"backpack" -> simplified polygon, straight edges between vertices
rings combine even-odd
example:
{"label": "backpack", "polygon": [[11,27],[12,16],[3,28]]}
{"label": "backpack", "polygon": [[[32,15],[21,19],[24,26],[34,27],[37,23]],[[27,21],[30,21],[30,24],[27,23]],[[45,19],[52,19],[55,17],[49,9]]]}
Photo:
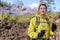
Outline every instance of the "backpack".
{"label": "backpack", "polygon": [[[36,32],[36,30],[38,27],[38,26],[41,22],[40,21],[40,17],[36,16],[36,25],[37,25],[35,30]],[[50,25],[49,19],[47,18],[46,17],[47,24]]]}

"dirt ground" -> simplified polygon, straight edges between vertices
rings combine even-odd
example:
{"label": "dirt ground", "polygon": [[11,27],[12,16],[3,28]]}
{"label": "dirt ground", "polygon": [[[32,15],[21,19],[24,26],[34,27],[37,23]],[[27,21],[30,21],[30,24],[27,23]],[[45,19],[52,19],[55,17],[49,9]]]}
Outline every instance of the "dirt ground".
{"label": "dirt ground", "polygon": [[[3,20],[1,21],[0,22],[0,40],[29,40],[27,33],[29,25],[28,21],[27,23],[22,23],[24,24],[20,23],[20,24],[8,23]],[[57,23],[57,25],[56,36],[56,40],[60,40],[60,24]],[[55,40],[55,37],[54,37],[52,38],[51,39],[51,40]],[[59,23],[60,23],[60,22],[59,21]]]}

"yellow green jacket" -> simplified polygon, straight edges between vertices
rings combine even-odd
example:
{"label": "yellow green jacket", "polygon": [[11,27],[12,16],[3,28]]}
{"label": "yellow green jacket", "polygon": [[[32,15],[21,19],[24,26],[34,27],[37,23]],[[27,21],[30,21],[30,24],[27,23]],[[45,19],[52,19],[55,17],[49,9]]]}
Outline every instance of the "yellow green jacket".
{"label": "yellow green jacket", "polygon": [[[52,23],[50,21],[50,26],[46,23],[44,24],[40,23],[38,26],[37,31],[35,33],[34,31],[37,25],[36,24],[36,17],[33,17],[30,22],[30,24],[28,30],[28,35],[29,37],[34,39],[38,38],[38,33],[42,32],[41,31],[41,30],[45,30],[45,35],[41,38],[47,38],[45,39],[49,38],[49,37],[54,35],[54,31],[53,33],[51,29],[52,27]],[[46,22],[47,22],[45,18],[46,18],[46,15],[43,19],[40,15],[35,15],[40,17],[40,22]],[[43,26],[44,26],[44,27],[43,28]],[[49,34],[50,34],[50,35],[49,36]]]}

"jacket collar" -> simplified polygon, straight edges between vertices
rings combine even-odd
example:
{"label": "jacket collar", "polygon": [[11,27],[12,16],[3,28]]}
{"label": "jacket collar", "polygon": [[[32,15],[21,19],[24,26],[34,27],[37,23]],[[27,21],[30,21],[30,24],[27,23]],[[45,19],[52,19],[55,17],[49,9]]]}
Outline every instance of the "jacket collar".
{"label": "jacket collar", "polygon": [[[41,18],[42,18],[42,17],[38,11],[35,16],[37,16]],[[47,18],[45,14],[44,18]]]}

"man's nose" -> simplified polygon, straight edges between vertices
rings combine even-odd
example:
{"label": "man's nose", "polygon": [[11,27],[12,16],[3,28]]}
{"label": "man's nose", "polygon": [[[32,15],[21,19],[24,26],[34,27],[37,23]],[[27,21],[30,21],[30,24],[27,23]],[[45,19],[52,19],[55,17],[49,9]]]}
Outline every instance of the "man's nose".
{"label": "man's nose", "polygon": [[40,10],[43,11],[44,11],[44,9]]}

